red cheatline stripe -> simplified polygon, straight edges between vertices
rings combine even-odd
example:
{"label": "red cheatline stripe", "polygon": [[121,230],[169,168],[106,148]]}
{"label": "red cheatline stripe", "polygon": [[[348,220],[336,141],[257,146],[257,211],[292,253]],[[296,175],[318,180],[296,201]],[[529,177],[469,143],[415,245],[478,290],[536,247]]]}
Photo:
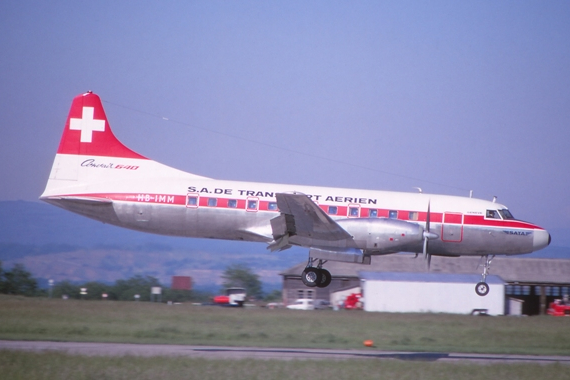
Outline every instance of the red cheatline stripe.
{"label": "red cheatline stripe", "polygon": [[[106,199],[116,201],[187,206],[187,197],[195,197],[200,199],[197,207],[218,208],[243,210],[247,208],[247,199],[227,198],[199,196],[196,194],[184,195],[164,194],[120,193],[94,193],[90,194],[76,194],[60,195],[64,197],[93,198]],[[535,225],[524,221],[512,220],[486,219],[482,216],[468,215],[463,215],[463,225],[474,226],[482,226],[502,228],[509,228],[542,229],[541,227]],[[370,210],[377,210],[377,218],[388,218],[391,211],[397,211],[398,219],[413,222],[425,222],[427,217],[427,212],[423,211],[398,210],[374,208],[372,207],[368,208],[360,206],[360,217],[365,218],[370,217]],[[329,206],[335,206],[338,212],[332,216],[348,217],[349,206],[319,204],[319,207],[328,213]],[[266,211],[278,212],[278,209],[272,210],[269,207],[270,203],[274,205],[275,201],[270,201],[258,200],[257,210]],[[443,213],[431,212],[430,221],[433,223],[442,223],[443,217]],[[446,215],[446,222],[451,220],[456,224],[460,224],[460,218],[458,218],[459,213],[452,213],[452,218],[449,218],[450,213]],[[229,200],[237,200],[237,207],[229,207]],[[209,206],[208,199],[216,199],[216,206]],[[410,218],[411,214],[417,215],[417,218]]]}

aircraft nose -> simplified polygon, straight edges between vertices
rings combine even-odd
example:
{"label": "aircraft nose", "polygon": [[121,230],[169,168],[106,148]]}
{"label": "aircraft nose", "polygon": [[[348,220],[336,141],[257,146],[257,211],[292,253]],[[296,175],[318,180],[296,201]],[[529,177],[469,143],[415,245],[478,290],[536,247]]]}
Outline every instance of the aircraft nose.
{"label": "aircraft nose", "polygon": [[544,248],[548,246],[551,242],[551,235],[545,230],[535,230],[533,240],[533,251],[536,251]]}

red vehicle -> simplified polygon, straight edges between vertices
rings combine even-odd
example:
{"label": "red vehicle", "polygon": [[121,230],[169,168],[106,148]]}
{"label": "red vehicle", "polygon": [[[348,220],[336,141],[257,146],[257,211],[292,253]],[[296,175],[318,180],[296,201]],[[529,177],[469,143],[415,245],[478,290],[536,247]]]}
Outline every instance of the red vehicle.
{"label": "red vehicle", "polygon": [[227,288],[226,291],[226,295],[219,295],[214,297],[213,300],[214,304],[229,306],[237,306],[242,307],[245,301],[246,296],[246,292],[244,288]]}
{"label": "red vehicle", "polygon": [[547,312],[548,315],[557,316],[570,316],[570,303],[566,300],[556,299],[555,301],[550,304],[548,309]]}
{"label": "red vehicle", "polygon": [[360,293],[353,293],[346,297],[346,298],[344,302],[344,308],[347,309],[362,309],[362,303],[361,298],[362,300],[362,294]]}

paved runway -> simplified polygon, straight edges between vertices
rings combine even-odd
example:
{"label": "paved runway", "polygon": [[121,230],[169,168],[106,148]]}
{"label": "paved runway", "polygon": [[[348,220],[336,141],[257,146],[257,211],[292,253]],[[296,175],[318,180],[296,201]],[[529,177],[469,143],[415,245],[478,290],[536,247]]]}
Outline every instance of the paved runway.
{"label": "paved runway", "polygon": [[338,350],[314,349],[235,347],[215,346],[198,346],[147,344],[95,343],[32,341],[8,341],[0,340],[0,349],[35,351],[60,351],[70,354],[92,356],[122,356],[126,355],[139,356],[180,356],[213,359],[244,359],[248,358],[259,359],[300,360],[314,360],[331,359],[336,360],[359,359],[384,359],[418,361],[457,362],[469,362],[483,364],[487,364],[499,362],[518,363],[538,363],[542,364],[553,363],[570,364],[570,356],[505,355],[495,354],[434,353],[414,352],[401,352],[379,351],[374,349],[362,350]]}

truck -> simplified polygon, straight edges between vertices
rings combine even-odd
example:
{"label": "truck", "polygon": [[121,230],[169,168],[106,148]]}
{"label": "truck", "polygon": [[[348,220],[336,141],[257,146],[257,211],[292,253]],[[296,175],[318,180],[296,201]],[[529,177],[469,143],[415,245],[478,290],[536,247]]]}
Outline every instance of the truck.
{"label": "truck", "polygon": [[243,288],[235,287],[226,289],[225,295],[219,295],[214,297],[213,300],[214,304],[224,306],[243,307],[246,297],[246,290]]}

